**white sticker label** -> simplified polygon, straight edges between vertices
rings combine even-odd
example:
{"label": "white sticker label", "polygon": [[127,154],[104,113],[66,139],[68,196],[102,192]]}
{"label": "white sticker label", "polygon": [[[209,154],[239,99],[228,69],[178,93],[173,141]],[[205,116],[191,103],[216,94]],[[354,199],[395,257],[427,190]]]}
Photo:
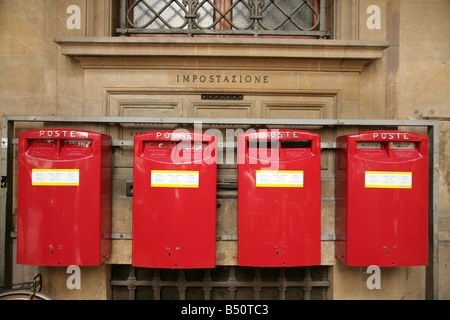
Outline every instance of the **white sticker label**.
{"label": "white sticker label", "polygon": [[259,187],[303,187],[304,178],[303,175],[303,171],[286,171],[264,170],[256,170],[256,186]]}
{"label": "white sticker label", "polygon": [[365,187],[368,188],[412,188],[412,172],[394,172],[372,171],[365,171]]}
{"label": "white sticker label", "polygon": [[199,171],[184,171],[162,170],[151,170],[151,187],[168,187],[191,188],[199,188]]}
{"label": "white sticker label", "polygon": [[32,185],[37,186],[79,186],[79,169],[32,169]]}

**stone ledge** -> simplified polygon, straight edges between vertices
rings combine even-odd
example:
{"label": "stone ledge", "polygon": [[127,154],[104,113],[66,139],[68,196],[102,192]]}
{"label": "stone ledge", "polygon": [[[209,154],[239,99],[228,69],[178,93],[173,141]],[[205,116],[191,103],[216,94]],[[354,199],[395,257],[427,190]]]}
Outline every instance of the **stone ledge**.
{"label": "stone ledge", "polygon": [[326,40],[296,39],[254,39],[232,38],[198,38],[156,37],[58,37],[54,40],[62,47],[62,54],[79,60],[84,68],[165,68],[209,68],[219,61],[219,67],[229,68],[234,66],[238,68],[247,66],[252,69],[260,69],[283,70],[287,68],[327,71],[362,71],[363,67],[369,62],[383,58],[385,49],[389,47],[388,41]]}

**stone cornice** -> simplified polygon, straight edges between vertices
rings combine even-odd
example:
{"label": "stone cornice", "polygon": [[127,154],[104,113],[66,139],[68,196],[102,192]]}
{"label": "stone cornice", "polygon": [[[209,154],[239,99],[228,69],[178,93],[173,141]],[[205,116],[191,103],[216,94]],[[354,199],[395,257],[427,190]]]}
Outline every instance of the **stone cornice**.
{"label": "stone cornice", "polygon": [[239,68],[273,70],[299,69],[304,70],[331,71],[361,71],[368,62],[383,58],[385,49],[390,45],[384,41],[327,40],[313,39],[259,39],[237,38],[199,38],[157,37],[59,37],[54,40],[61,46],[62,54],[79,60],[84,68],[179,68],[190,69],[225,68]]}

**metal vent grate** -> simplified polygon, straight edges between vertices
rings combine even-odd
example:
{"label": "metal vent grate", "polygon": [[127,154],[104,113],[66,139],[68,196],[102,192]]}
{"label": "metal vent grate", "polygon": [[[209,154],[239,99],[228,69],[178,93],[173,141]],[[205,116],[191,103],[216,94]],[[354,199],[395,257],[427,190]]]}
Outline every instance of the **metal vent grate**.
{"label": "metal vent grate", "polygon": [[328,278],[328,268],[324,266],[284,268],[234,267],[217,267],[213,269],[162,269],[140,268],[124,265],[113,265],[111,285],[113,289],[113,299],[118,300],[327,300],[327,290],[330,285]]}

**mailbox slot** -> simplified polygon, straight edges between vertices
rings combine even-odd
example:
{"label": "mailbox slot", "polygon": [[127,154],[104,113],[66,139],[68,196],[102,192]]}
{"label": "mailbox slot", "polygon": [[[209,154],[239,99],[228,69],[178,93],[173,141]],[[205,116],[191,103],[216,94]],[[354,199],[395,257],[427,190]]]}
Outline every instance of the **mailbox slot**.
{"label": "mailbox slot", "polygon": [[307,148],[311,148],[311,140],[284,140],[280,141],[280,146],[283,150],[284,148],[291,149],[295,149],[302,148],[300,149]]}

